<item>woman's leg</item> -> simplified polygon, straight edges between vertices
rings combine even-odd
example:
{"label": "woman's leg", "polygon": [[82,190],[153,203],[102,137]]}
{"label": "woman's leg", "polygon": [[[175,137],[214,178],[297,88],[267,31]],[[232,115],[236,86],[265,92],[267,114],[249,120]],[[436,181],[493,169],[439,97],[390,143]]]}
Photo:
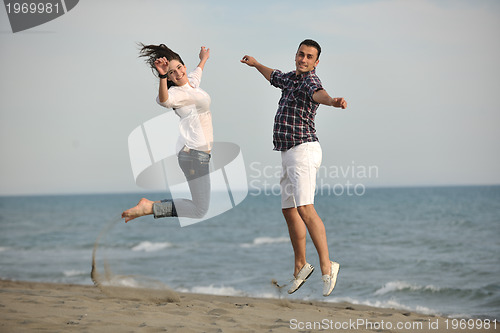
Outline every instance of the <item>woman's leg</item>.
{"label": "woman's leg", "polygon": [[145,198],[142,198],[137,205],[127,210],[122,213],[122,218],[125,218],[125,222],[127,222],[141,216],[149,215],[153,214],[153,206],[154,202]]}
{"label": "woman's leg", "polygon": [[158,201],[152,201],[145,198],[142,198],[137,205],[123,212],[122,217],[127,222],[138,217],[153,214],[155,218],[181,216],[179,217],[202,218],[207,213],[210,202],[210,192],[211,188],[210,181],[209,168],[210,154],[194,150],[188,152],[181,151],[178,158],[179,164],[188,182],[192,198],[191,200],[187,199],[169,199]]}
{"label": "woman's leg", "polygon": [[191,194],[191,200],[187,199],[174,199],[173,201],[175,209],[179,217],[201,218],[207,213],[210,202],[210,192],[211,188],[209,170],[210,155],[206,153],[195,150],[192,150],[188,153],[181,151],[178,158],[180,166],[188,182]]}

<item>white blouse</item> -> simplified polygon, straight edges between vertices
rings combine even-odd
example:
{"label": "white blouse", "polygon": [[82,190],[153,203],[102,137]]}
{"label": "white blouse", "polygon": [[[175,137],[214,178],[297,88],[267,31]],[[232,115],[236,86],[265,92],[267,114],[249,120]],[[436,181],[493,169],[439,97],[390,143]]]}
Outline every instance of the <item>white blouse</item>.
{"label": "white blouse", "polygon": [[188,74],[188,83],[182,86],[173,86],[168,89],[168,99],[162,103],[157,96],[157,103],[167,108],[173,108],[175,112],[180,118],[179,128],[180,134],[176,146],[177,153],[185,146],[188,148],[203,151],[211,151],[213,144],[213,135],[212,118],[210,110],[210,106],[211,100],[209,95],[199,87],[202,75],[202,69],[198,67]]}

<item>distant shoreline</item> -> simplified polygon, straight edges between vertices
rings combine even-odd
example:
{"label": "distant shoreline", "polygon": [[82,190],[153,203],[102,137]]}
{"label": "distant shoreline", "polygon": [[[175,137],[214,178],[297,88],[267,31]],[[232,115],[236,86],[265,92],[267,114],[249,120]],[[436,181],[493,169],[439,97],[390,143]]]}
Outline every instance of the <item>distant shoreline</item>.
{"label": "distant shoreline", "polygon": [[[135,195],[139,196],[145,194],[153,194],[164,195],[169,192],[161,191],[139,189],[135,191],[117,191],[105,192],[101,191],[95,192],[74,192],[40,193],[0,193],[0,198],[31,197],[53,197],[76,196],[97,196],[120,195]],[[487,188],[500,187],[500,184],[444,184],[434,185],[430,184],[412,185],[380,185],[366,184],[365,186],[367,190],[385,190],[424,189],[434,189],[457,188],[480,188],[482,187]],[[279,184],[279,179],[276,179],[276,183]],[[265,186],[260,189],[265,191]],[[251,188],[248,193],[252,193]],[[257,192],[254,189],[253,192]]]}

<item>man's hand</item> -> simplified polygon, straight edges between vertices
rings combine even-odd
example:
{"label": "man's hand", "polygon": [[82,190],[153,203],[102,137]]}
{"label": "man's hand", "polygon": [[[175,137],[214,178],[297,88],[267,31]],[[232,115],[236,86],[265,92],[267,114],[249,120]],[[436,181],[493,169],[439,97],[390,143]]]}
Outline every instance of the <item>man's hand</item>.
{"label": "man's hand", "polygon": [[251,67],[255,67],[258,63],[255,58],[254,58],[250,56],[246,55],[239,61],[242,63],[246,64]]}
{"label": "man's hand", "polygon": [[254,58],[250,56],[246,55],[240,60],[240,62],[248,65],[248,66],[256,68],[269,82],[270,78],[273,71],[274,70],[261,64]]}
{"label": "man's hand", "polygon": [[347,108],[347,103],[345,99],[340,97],[341,98],[332,98],[332,103],[330,104],[334,107],[345,109]]}

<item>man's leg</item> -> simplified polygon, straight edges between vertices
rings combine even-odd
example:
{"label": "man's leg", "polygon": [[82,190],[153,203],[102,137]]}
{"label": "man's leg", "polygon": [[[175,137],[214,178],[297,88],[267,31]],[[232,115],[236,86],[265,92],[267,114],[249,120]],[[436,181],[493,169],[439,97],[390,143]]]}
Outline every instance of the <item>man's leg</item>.
{"label": "man's leg", "polygon": [[308,205],[300,206],[296,209],[299,217],[305,224],[317,251],[319,257],[321,269],[323,275],[330,274],[331,269],[328,246],[325,227],[323,222],[317,213],[315,209],[313,203]]}
{"label": "man's leg", "polygon": [[310,235],[317,250],[320,261],[321,271],[322,269],[323,292],[323,296],[329,296],[335,287],[340,265],[336,262],[331,262],[329,258],[328,246],[324,224],[316,212],[313,204],[298,206],[298,213],[304,221],[308,229]]}
{"label": "man's leg", "polygon": [[315,142],[301,144],[282,153],[283,169],[284,170],[280,184],[282,191],[290,188],[293,190],[282,192],[282,207],[291,207],[291,202],[293,199],[293,206],[298,207],[294,210],[282,210],[288,225],[293,247],[294,247],[296,266],[294,271],[297,271],[298,262],[305,260],[305,242],[304,229],[306,227],[316,248],[319,257],[322,274],[323,288],[323,296],[329,296],[335,286],[339,269],[339,264],[335,262],[330,261],[325,227],[321,219],[316,212],[314,205],[314,199],[316,184],[316,174],[321,162],[322,154],[320,144]]}
{"label": "man's leg", "polygon": [[305,225],[296,208],[293,207],[291,208],[282,209],[283,214],[288,226],[289,234],[294,252],[295,263],[294,272],[293,276],[296,276],[300,270],[306,263],[306,238],[307,230]]}

